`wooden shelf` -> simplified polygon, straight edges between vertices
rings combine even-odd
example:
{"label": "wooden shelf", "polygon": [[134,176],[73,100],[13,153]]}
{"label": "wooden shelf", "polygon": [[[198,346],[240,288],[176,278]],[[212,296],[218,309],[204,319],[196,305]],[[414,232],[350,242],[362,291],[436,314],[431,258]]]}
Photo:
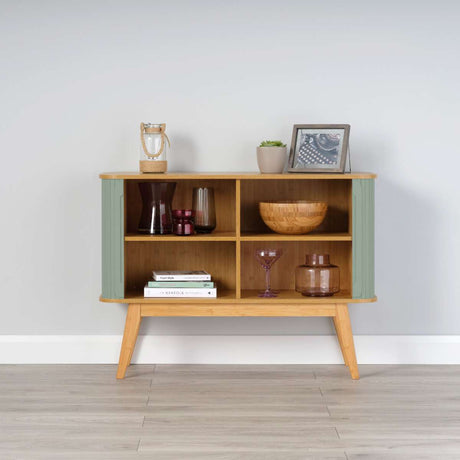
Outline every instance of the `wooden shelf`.
{"label": "wooden shelf", "polygon": [[117,303],[143,303],[176,304],[178,303],[183,304],[220,303],[231,303],[236,301],[236,294],[234,290],[217,289],[217,298],[186,298],[182,297],[178,298],[154,298],[144,297],[142,292],[127,292],[125,299],[107,299],[100,296],[100,300],[104,302]]}
{"label": "wooden shelf", "polygon": [[[126,298],[120,299],[110,299],[100,296],[100,301],[110,303],[125,303],[129,304],[133,303],[150,304],[180,304],[185,305],[208,304],[235,304],[233,308],[238,309],[237,304],[250,304],[277,305],[277,309],[281,308],[280,304],[284,305],[299,304],[326,304],[349,303],[369,303],[374,302],[378,299],[375,297],[364,299],[353,299],[349,292],[344,291],[330,297],[306,297],[293,290],[280,290],[277,298],[266,298],[258,297],[259,290],[241,290],[241,298],[237,298],[234,290],[222,290],[218,288],[218,298],[145,298],[142,293],[136,292],[128,292]],[[204,316],[219,316],[217,309],[213,314]],[[266,316],[275,316],[273,310],[268,309],[273,313]],[[288,316],[279,311],[279,316]],[[167,317],[167,309],[163,311]],[[239,316],[236,314],[229,316]],[[187,316],[186,313],[181,316]]]}
{"label": "wooden shelf", "polygon": [[352,241],[352,235],[349,233],[313,233],[302,235],[288,235],[273,233],[260,233],[246,232],[241,234],[240,240],[243,241]]}
{"label": "wooden shelf", "polygon": [[308,303],[312,304],[323,303],[325,304],[338,303],[373,302],[377,298],[365,299],[353,299],[350,292],[342,291],[335,295],[327,297],[307,297],[302,295],[294,290],[280,290],[278,296],[275,298],[268,298],[258,297],[259,290],[241,290],[241,302],[246,303],[273,303],[277,304],[288,303],[290,304],[295,303]]}
{"label": "wooden shelf", "polygon": [[100,179],[119,179],[128,180],[132,179],[139,180],[158,180],[162,181],[171,179],[172,180],[180,179],[184,180],[191,179],[261,179],[259,180],[280,179],[290,180],[295,179],[332,179],[336,180],[365,179],[372,179],[378,176],[374,173],[365,172],[345,173],[294,173],[272,174],[262,174],[258,172],[246,172],[224,173],[220,172],[198,173],[170,172],[159,174],[144,174],[137,172],[106,172],[99,175]]}
{"label": "wooden shelf", "polygon": [[149,235],[133,233],[128,233],[124,238],[125,241],[148,242],[152,241],[171,242],[187,241],[188,242],[213,241],[236,241],[236,236],[234,232],[218,232],[216,231],[209,234],[198,234],[186,236],[180,236],[172,234],[164,235]]}
{"label": "wooden shelf", "polygon": [[314,233],[303,235],[286,235],[274,233],[259,233],[245,232],[238,238],[234,232],[214,232],[209,234],[198,234],[186,236],[180,236],[171,234],[165,235],[149,235],[132,233],[128,233],[124,238],[125,241],[146,242],[152,241],[159,242],[172,242],[187,241],[191,242],[208,241],[235,241],[239,240],[244,241],[296,241],[352,241],[352,235],[348,233]]}

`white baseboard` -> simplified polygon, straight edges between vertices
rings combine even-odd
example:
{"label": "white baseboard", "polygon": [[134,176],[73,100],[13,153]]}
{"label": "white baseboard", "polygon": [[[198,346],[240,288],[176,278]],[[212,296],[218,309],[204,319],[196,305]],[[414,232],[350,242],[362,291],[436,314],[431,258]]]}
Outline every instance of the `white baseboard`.
{"label": "white baseboard", "polygon": [[[139,336],[132,363],[257,364],[335,364],[344,363],[335,336]],[[115,335],[65,336],[52,336],[0,336],[0,363],[6,364],[47,363],[117,363],[122,336]],[[460,364],[460,336],[355,336],[355,344],[359,364]]]}

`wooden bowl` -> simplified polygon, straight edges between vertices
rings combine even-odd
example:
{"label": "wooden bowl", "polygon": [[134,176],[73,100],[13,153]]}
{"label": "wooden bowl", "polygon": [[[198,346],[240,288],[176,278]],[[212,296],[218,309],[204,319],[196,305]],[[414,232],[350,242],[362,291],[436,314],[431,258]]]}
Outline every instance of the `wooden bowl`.
{"label": "wooden bowl", "polygon": [[282,234],[289,234],[296,235],[309,233],[320,225],[323,221],[325,217],[327,209],[327,203],[318,201],[268,201],[259,203],[259,211],[263,220],[268,227],[275,232]]}

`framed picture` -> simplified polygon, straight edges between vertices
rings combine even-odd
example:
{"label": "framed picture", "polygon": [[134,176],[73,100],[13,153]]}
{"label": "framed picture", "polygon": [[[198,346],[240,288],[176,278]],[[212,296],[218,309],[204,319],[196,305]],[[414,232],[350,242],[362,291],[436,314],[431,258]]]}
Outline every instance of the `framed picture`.
{"label": "framed picture", "polygon": [[341,125],[313,125],[303,124],[301,125],[294,125],[288,167],[288,172],[337,172],[344,173],[349,139],[350,125],[345,124]]}

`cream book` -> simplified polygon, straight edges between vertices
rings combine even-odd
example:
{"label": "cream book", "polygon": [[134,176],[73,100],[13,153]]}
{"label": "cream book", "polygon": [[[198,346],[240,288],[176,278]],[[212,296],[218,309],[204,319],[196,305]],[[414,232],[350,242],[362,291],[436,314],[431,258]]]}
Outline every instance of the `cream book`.
{"label": "cream book", "polygon": [[144,297],[153,298],[170,298],[174,297],[185,298],[217,298],[217,288],[150,288],[147,284],[144,288]]}

